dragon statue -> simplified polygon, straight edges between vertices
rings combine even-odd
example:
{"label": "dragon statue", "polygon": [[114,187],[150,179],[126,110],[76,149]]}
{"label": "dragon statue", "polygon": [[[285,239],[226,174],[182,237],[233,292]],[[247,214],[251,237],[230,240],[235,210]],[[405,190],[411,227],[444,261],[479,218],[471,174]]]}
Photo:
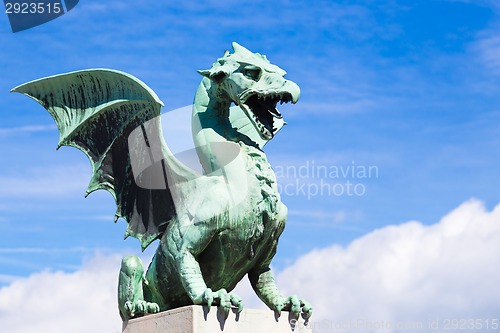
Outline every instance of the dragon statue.
{"label": "dragon statue", "polygon": [[295,83],[284,78],[286,72],[268,61],[265,56],[250,51],[237,43],[233,43],[233,54],[228,51],[207,70],[198,71],[203,77],[195,95],[192,118],[192,132],[197,155],[203,170],[202,174],[188,167],[172,154],[164,141],[160,121],[162,103],[154,92],[141,81],[127,73],[106,69],[90,69],[52,76],[29,82],[12,89],[38,101],[54,118],[60,134],[59,146],[73,146],[83,151],[91,161],[93,172],[86,195],[103,188],[113,195],[117,206],[115,221],[122,216],[128,223],[125,237],[132,236],[138,238],[143,250],[156,239],[161,240],[146,274],[140,259],[136,255],[123,258],[119,277],[118,296],[120,314],[123,320],[193,304],[220,306],[227,316],[231,308],[242,311],[243,300],[231,291],[246,274],[258,297],[275,312],[288,311],[307,320],[312,315],[312,306],[296,296],[284,297],[277,288],[270,265],[277,248],[278,239],[285,226],[287,208],[280,200],[275,177],[262,148],[284,125],[282,115],[276,108],[277,103],[297,102],[301,90]]}

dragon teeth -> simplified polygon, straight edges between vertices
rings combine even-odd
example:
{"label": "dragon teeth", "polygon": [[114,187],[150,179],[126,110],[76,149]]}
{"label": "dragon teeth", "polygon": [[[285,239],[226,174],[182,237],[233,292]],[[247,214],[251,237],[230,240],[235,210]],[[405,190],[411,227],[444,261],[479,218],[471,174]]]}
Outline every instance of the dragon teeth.
{"label": "dragon teeth", "polygon": [[274,109],[273,110],[269,110],[269,111],[274,117],[278,118],[282,118],[282,116],[280,112],[278,110]]}

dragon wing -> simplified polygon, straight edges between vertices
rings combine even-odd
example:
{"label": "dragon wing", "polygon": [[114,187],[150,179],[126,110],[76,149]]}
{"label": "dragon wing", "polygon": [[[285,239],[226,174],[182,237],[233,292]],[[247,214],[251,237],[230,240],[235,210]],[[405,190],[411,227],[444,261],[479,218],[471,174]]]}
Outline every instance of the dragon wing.
{"label": "dragon wing", "polygon": [[115,219],[122,217],[129,223],[124,237],[132,236],[138,238],[143,250],[153,241],[162,235],[170,221],[176,217],[175,200],[169,181],[188,181],[201,176],[184,165],[173,156],[164,142],[160,124],[160,111],[163,104],[152,90],[138,79],[124,72],[106,69],[89,69],[39,79],[16,87],[12,91],[22,93],[38,101],[53,117],[59,130],[60,136],[58,147],[65,145],[75,147],[83,151],[92,163],[92,176],[85,196],[96,190],[104,189],[110,192],[115,199],[117,207]]}

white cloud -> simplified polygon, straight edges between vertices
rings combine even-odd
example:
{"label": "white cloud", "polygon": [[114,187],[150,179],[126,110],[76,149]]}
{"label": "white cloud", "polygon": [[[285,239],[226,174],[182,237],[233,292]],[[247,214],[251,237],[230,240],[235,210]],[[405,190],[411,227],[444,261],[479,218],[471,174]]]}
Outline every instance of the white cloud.
{"label": "white cloud", "polygon": [[0,289],[0,326],[3,332],[20,333],[65,333],[69,332],[76,333],[96,332],[117,333],[121,332],[121,321],[117,306],[116,293],[118,273],[121,257],[117,256],[97,256],[91,261],[84,265],[82,269],[73,273],[54,272],[46,271],[34,274],[27,278],[17,280],[5,287]]}
{"label": "white cloud", "polygon": [[[488,212],[480,201],[471,200],[458,207],[435,224],[427,226],[415,221],[378,229],[356,240],[346,247],[336,246],[315,250],[301,257],[292,265],[277,275],[278,284],[285,293],[294,293],[309,300],[315,308],[312,320],[315,333],[350,331],[339,329],[333,325],[351,326],[351,332],[394,332],[386,324],[425,325],[439,318],[440,331],[444,331],[445,318],[493,320],[500,311],[500,289],[496,288],[500,277],[498,262],[500,255],[500,205]],[[116,301],[117,274],[121,255],[98,256],[74,273],[44,271],[23,279],[19,279],[0,289],[0,325],[3,330],[13,333],[101,332],[119,332],[121,327]],[[235,291],[244,299],[247,307],[263,307],[262,302],[258,301],[245,278]],[[398,332],[419,331],[401,328]],[[384,321],[385,329],[376,329]],[[6,277],[7,283],[12,277]]]}
{"label": "white cloud", "polygon": [[334,326],[351,323],[352,332],[374,331],[379,332],[390,332],[394,330],[352,325],[352,321],[365,320],[371,324],[385,321],[394,324],[421,323],[425,327],[431,320],[440,319],[441,331],[446,318],[491,320],[500,310],[500,290],[496,287],[500,277],[500,205],[488,213],[480,201],[470,200],[447,215],[437,224],[426,226],[418,222],[410,222],[395,226],[388,226],[370,233],[356,240],[346,247],[334,246],[313,251],[303,256],[294,264],[279,274],[278,280],[283,288],[309,300],[313,304],[315,311],[313,318],[315,332],[343,331]]}

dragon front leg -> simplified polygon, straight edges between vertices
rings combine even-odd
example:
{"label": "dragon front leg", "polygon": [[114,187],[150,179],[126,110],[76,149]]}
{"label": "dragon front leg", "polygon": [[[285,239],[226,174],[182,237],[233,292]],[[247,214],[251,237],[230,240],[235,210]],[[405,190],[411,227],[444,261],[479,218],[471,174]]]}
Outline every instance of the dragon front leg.
{"label": "dragon front leg", "polygon": [[118,301],[120,313],[123,321],[139,316],[150,313],[155,313],[159,312],[159,306],[155,303],[151,303],[144,300],[143,285],[145,281],[144,274],[144,270],[142,262],[137,256],[127,256],[122,259],[122,261],[119,278],[118,293]]}
{"label": "dragon front leg", "polygon": [[[197,228],[186,228],[180,227],[177,234],[174,239],[168,242],[172,256],[175,260],[175,264],[184,288],[194,305],[207,305],[208,311],[212,305],[220,306],[225,313],[226,319],[229,314],[231,307],[236,307],[238,313],[242,311],[243,307],[243,302],[241,298],[234,294],[228,292],[224,289],[214,291],[206,285],[200,266],[196,258],[206,247],[209,243],[215,231],[210,227],[202,227],[198,226]],[[179,246],[170,246],[176,243]]]}
{"label": "dragon front leg", "polygon": [[289,311],[296,319],[301,315],[306,321],[312,316],[312,307],[308,302],[293,295],[288,297],[284,297],[277,288],[273,274],[269,266],[277,250],[278,238],[283,230],[287,215],[287,207],[281,202],[278,207],[278,213],[277,220],[281,222],[282,228],[277,230],[276,237],[266,250],[261,258],[260,263],[247,273],[251,284],[258,297],[271,309],[275,311],[279,314],[283,311]]}
{"label": "dragon front leg", "polygon": [[271,309],[275,311],[279,314],[282,311],[289,311],[295,318],[299,318],[300,314],[306,321],[312,316],[312,307],[308,302],[293,295],[285,298],[279,291],[276,285],[272,271],[267,265],[262,267],[256,267],[248,274],[251,285],[260,299]]}

